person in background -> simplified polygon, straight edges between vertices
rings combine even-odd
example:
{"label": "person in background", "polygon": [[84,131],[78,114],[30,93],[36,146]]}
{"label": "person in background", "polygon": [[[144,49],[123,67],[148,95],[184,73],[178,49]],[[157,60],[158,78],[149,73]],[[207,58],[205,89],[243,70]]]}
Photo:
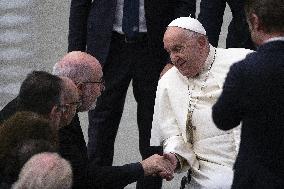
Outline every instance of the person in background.
{"label": "person in background", "polygon": [[257,51],[249,55],[243,60],[233,65],[228,73],[221,96],[213,107],[213,119],[218,128],[226,131],[234,128],[240,123],[242,123],[241,140],[240,148],[235,165],[234,179],[232,188],[235,189],[252,188],[250,189],[264,188],[275,189],[284,187],[284,142],[283,138],[284,128],[284,63],[284,0],[247,0],[245,6],[246,16],[248,21],[252,39],[258,47]]}
{"label": "person in background", "polygon": [[228,32],[226,40],[226,48],[245,48],[255,50],[255,47],[251,39],[249,30],[248,25],[246,21],[244,8],[244,4],[245,0],[201,0],[200,7],[200,13],[198,19],[203,25],[207,33],[208,39],[211,45],[218,47],[219,36],[221,31],[221,29],[223,22],[223,17],[226,5],[227,2],[229,6],[232,13],[232,20],[229,25]]}

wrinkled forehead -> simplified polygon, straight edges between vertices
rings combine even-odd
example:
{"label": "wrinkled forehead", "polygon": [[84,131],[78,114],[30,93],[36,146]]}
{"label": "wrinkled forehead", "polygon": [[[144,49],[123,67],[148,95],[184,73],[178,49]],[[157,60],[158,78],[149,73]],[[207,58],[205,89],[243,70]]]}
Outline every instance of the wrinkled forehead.
{"label": "wrinkled forehead", "polygon": [[165,32],[164,37],[164,38],[173,37],[182,37],[186,36],[186,33],[191,31],[178,27],[168,27]]}
{"label": "wrinkled forehead", "polygon": [[181,45],[187,43],[189,39],[186,36],[183,30],[183,29],[175,27],[170,27],[165,33],[163,40],[164,46],[166,48],[176,45]]}
{"label": "wrinkled forehead", "polygon": [[164,35],[163,42],[166,43],[184,43],[189,40],[190,35],[190,31],[177,27],[168,27],[168,29],[166,31]]}
{"label": "wrinkled forehead", "polygon": [[101,79],[103,76],[103,74],[101,66],[97,64],[92,64],[94,65],[89,66],[87,73],[81,73],[83,77],[84,78],[85,78],[84,80],[92,81]]}

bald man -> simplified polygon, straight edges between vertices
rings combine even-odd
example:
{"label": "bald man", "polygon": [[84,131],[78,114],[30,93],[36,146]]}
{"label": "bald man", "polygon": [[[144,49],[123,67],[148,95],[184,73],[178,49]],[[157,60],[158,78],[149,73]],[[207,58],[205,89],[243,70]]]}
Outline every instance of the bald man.
{"label": "bald man", "polygon": [[67,54],[58,62],[54,65],[53,70],[54,75],[62,76],[70,78],[77,86],[79,95],[81,103],[78,107],[78,111],[81,112],[87,111],[94,107],[97,97],[99,97],[104,89],[104,84],[102,68],[100,64],[96,58],[86,53],[78,51],[74,51]]}
{"label": "bald man", "polygon": [[[101,66],[96,58],[86,53],[75,51],[67,54],[53,66],[53,74],[63,77],[67,77],[71,79],[75,84],[78,91],[79,99],[80,103],[77,107],[77,112],[83,112],[88,110],[94,106],[96,99],[101,93],[104,88],[104,83],[102,79],[103,74]],[[60,130],[59,135],[59,149],[60,153],[65,159],[69,160],[72,166],[74,178],[73,181],[73,188],[87,188],[87,172],[88,160],[86,144],[84,138],[79,119],[78,114],[76,113],[70,124]]]}
{"label": "bald man", "polygon": [[[79,188],[118,189],[123,188],[127,185],[145,176],[156,174],[168,180],[172,179],[173,167],[169,160],[165,159],[163,156],[153,155],[143,161],[122,165],[124,166],[98,166],[95,160],[89,162],[87,154],[87,150],[82,131],[77,113],[71,123],[60,130],[59,135],[60,153],[62,157],[70,161],[73,169],[73,188]],[[76,111],[80,112],[87,111],[94,107],[97,98],[104,89],[104,83],[102,69],[98,60],[94,57],[84,52],[77,51],[73,51],[64,56],[53,68],[53,74],[70,78],[77,85],[79,97],[81,104]]]}

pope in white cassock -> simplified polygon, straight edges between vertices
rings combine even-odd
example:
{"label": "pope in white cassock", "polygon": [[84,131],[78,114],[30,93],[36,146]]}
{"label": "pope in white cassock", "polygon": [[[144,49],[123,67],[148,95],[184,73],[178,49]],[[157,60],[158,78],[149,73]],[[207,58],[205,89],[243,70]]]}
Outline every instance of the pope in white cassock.
{"label": "pope in white cassock", "polygon": [[160,80],[157,88],[151,136],[151,146],[163,146],[165,155],[176,167],[177,171],[191,170],[191,180],[187,188],[230,188],[232,183],[233,175],[233,166],[238,150],[240,139],[240,127],[227,131],[219,130],[214,124],[211,115],[211,108],[218,98],[222,90],[222,86],[230,66],[234,63],[243,59],[251,50],[238,48],[228,49],[215,48],[209,44],[205,30],[198,20],[188,17],[181,17],[171,22],[168,27],[164,35],[164,47],[168,52],[174,66],[165,73]]}

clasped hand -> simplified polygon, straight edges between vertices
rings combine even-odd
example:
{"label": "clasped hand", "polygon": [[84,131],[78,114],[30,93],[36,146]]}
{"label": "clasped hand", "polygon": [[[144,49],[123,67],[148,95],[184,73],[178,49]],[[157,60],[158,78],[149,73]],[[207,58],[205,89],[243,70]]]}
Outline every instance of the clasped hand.
{"label": "clasped hand", "polygon": [[162,156],[161,156],[157,154],[153,155],[146,159],[141,162],[142,166],[144,170],[144,175],[147,176],[151,175],[154,176],[158,175],[168,181],[172,180],[174,177],[173,175],[177,165],[177,159],[175,155],[171,153],[169,153]]}

